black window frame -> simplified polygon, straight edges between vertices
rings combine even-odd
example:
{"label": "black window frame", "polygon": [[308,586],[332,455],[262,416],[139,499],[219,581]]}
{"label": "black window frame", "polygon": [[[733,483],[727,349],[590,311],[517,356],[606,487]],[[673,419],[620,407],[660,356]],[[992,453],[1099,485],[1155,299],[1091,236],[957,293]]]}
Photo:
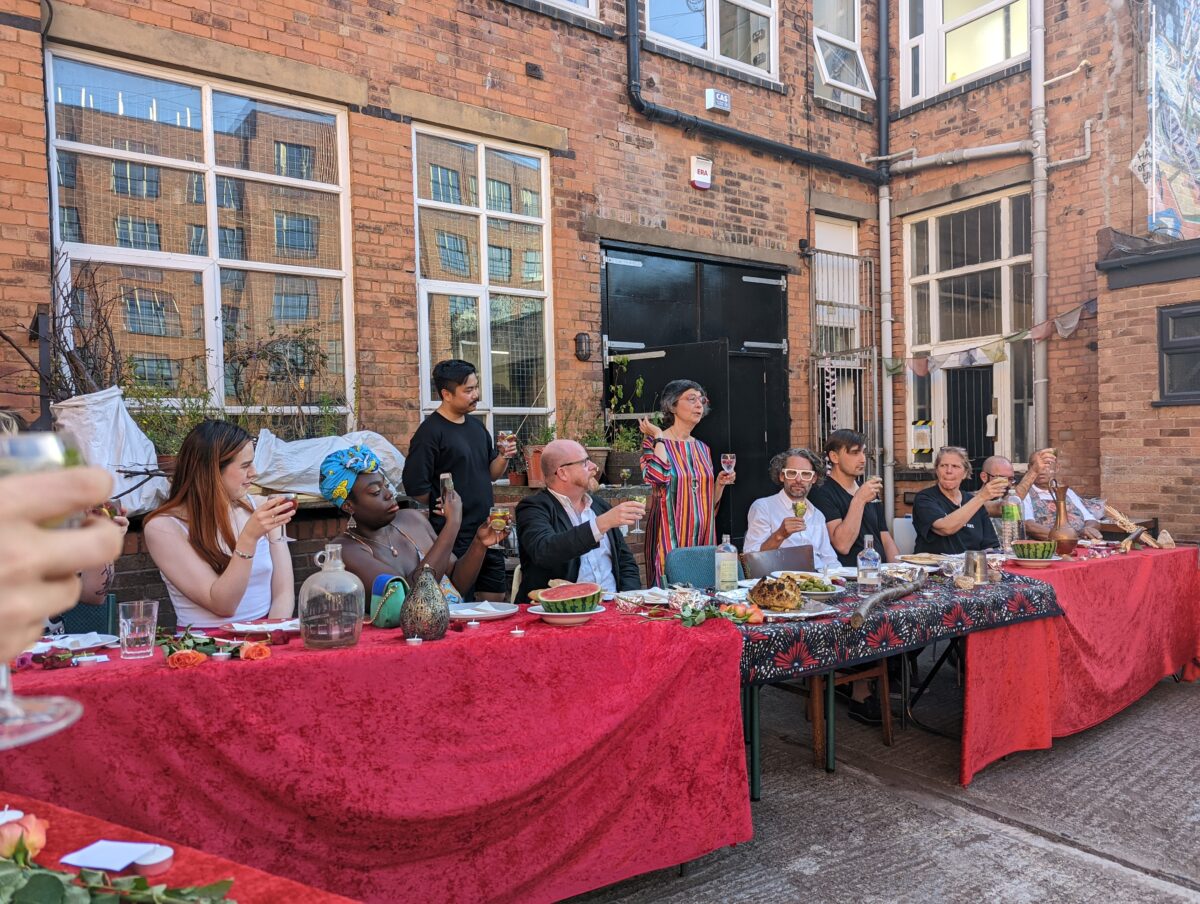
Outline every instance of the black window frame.
{"label": "black window frame", "polygon": [[1173,340],[1169,338],[1171,320],[1178,316],[1200,316],[1200,301],[1196,301],[1157,308],[1158,330],[1159,385],[1159,400],[1155,405],[1200,405],[1200,385],[1192,392],[1167,392],[1167,363],[1172,354],[1200,352],[1200,337]]}

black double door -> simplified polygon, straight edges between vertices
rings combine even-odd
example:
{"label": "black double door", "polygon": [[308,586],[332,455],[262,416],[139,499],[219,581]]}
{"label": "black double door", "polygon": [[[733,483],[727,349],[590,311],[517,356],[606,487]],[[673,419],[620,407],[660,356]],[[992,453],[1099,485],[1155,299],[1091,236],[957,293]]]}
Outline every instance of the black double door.
{"label": "black double door", "polygon": [[628,369],[619,375],[627,394],[639,376],[645,381],[643,395],[637,406],[640,412],[658,411],[662,387],[672,379],[693,379],[704,387],[712,410],[694,433],[709,446],[714,458],[714,470],[720,471],[720,454],[731,451],[737,455],[737,483],[727,490],[717,517],[717,534],[729,533],[738,542],[745,535],[747,511],[753,500],[779,491],[766,474],[770,457],[791,445],[786,362],[786,275],[781,271],[730,262],[617,246],[604,248],[603,319],[609,355],[628,357]]}
{"label": "black double door", "polygon": [[994,453],[994,429],[989,431],[989,415],[993,415],[993,369],[989,366],[946,369],[946,432],[948,445],[964,447],[968,452],[973,469],[973,476],[962,484],[965,490],[974,491],[980,486],[978,476],[984,461]]}

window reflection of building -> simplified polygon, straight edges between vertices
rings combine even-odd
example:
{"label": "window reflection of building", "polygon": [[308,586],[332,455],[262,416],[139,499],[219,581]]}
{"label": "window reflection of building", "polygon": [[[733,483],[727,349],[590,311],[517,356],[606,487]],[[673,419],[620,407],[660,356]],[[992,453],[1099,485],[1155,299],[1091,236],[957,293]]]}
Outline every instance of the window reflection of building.
{"label": "window reflection of building", "polygon": [[[201,84],[189,77],[73,58],[65,51],[52,57],[50,88],[54,126],[51,156],[55,171],[57,234],[78,273],[80,260],[96,262],[102,291],[115,306],[114,324],[124,331],[119,348],[135,362],[133,372],[160,386],[203,391],[225,363],[226,404],[312,405],[321,397],[339,403],[346,395],[343,312],[344,256],[341,240],[341,191],[338,158],[339,114],[247,97],[213,85],[210,123],[203,122]],[[245,363],[258,351],[269,360],[254,377],[270,387],[261,393],[248,383]],[[280,270],[249,273],[220,264],[243,260]],[[106,248],[123,248],[122,260],[137,259],[136,268],[105,262]],[[217,322],[216,349],[205,348],[206,320]],[[217,221],[216,241],[209,247],[208,222]],[[162,253],[195,258],[190,266]],[[137,271],[142,278],[123,278],[125,270]],[[286,383],[289,374],[304,381]]]}

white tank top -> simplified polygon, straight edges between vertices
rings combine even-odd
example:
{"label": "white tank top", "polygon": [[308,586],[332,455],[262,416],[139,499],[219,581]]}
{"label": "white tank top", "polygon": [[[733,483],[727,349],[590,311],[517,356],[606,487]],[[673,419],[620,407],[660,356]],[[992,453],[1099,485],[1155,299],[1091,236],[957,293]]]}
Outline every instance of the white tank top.
{"label": "white tank top", "polygon": [[[234,621],[245,621],[265,617],[269,612],[272,599],[271,584],[273,569],[268,538],[264,536],[259,539],[256,546],[249,579],[243,596],[232,618],[219,616],[189,599],[160,570],[177,617],[177,623],[180,629],[186,626],[203,627],[214,627]],[[248,519],[244,510],[234,509],[234,529],[237,533]],[[186,522],[171,516],[165,516],[161,519],[171,524],[187,536],[188,530]],[[247,497],[251,507],[257,507],[257,502],[251,497]]]}

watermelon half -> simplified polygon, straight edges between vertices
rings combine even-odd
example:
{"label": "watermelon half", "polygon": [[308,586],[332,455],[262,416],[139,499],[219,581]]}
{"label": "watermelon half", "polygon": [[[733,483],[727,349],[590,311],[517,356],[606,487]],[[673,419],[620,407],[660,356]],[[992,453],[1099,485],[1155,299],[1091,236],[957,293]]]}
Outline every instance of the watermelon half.
{"label": "watermelon half", "polygon": [[1049,559],[1054,555],[1056,546],[1055,541],[1023,540],[1014,540],[1012,544],[1013,552],[1018,558],[1027,559]]}
{"label": "watermelon half", "polygon": [[560,613],[580,613],[593,611],[601,603],[602,589],[597,583],[581,583],[565,584],[538,592],[540,604],[545,612]]}

